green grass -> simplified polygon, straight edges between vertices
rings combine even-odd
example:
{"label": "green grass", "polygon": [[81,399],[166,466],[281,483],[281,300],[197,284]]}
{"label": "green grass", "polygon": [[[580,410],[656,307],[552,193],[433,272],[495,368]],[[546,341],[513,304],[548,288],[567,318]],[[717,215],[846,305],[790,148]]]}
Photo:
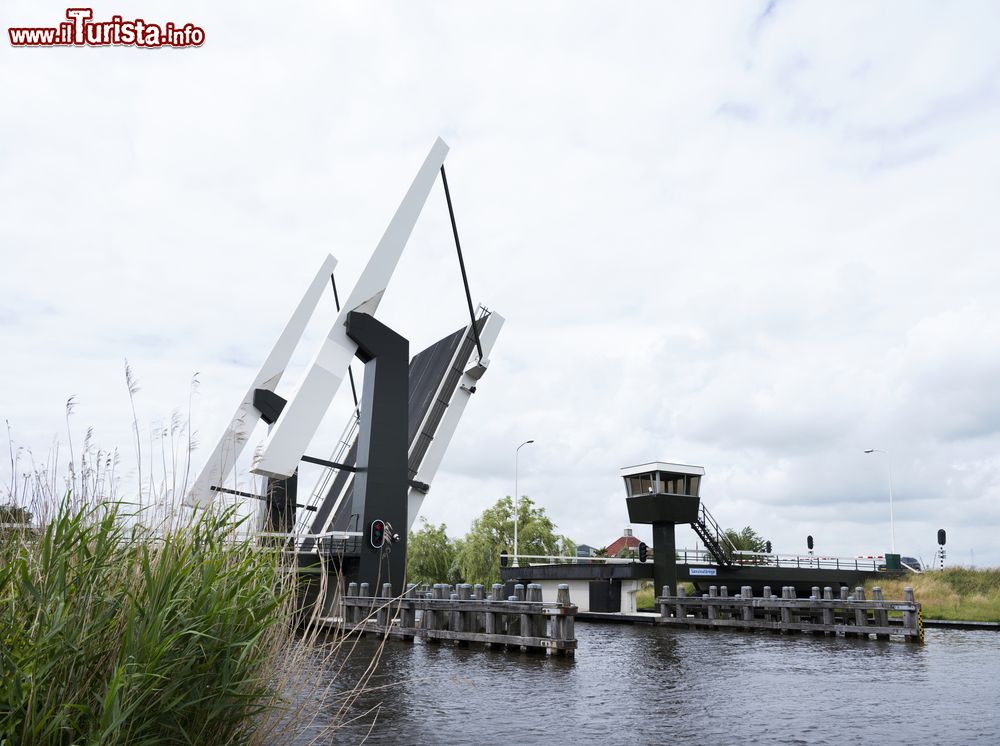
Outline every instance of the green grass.
{"label": "green grass", "polygon": [[[655,595],[652,583],[647,583],[636,595],[636,606],[637,610],[646,611],[658,611],[655,602]],[[686,592],[690,597],[694,592],[694,586],[690,583],[685,583]]]}
{"label": "green grass", "polygon": [[869,596],[873,587],[880,586],[886,599],[903,599],[903,587],[908,586],[913,588],[916,600],[921,603],[924,619],[934,619],[1000,622],[1000,568],[974,569],[956,567],[943,570],[916,574],[909,573],[904,578],[897,580],[885,578],[869,581],[865,586]]}
{"label": "green grass", "polygon": [[235,539],[232,515],[207,513],[158,537],[148,530],[131,526],[115,508],[70,508],[68,502],[40,532],[0,534],[0,743],[37,744],[223,744],[268,740],[278,720],[287,720],[288,712],[281,696],[281,672],[293,630],[294,606],[288,578],[276,553]]}

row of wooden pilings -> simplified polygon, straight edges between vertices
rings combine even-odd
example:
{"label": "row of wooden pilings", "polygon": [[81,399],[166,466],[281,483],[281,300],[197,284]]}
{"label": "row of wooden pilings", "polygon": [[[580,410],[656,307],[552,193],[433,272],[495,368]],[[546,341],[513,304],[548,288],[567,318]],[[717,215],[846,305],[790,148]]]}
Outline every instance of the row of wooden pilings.
{"label": "row of wooden pilings", "polygon": [[482,584],[436,584],[432,586],[409,584],[402,596],[394,596],[391,583],[383,583],[379,597],[372,596],[369,584],[351,582],[341,600],[343,625],[346,631],[387,635],[410,641],[419,638],[432,642],[455,641],[464,646],[474,641],[490,647],[502,647],[572,656],[577,646],[575,635],[575,618],[577,607],[571,603],[568,584],[558,586],[556,603],[543,603],[541,585],[514,585],[514,595],[504,597],[504,585],[493,584],[488,596]]}
{"label": "row of wooden pilings", "polygon": [[[859,586],[851,594],[846,586],[841,586],[837,597],[832,588],[813,586],[809,598],[797,598],[794,586],[783,587],[781,597],[772,594],[770,586],[764,586],[762,597],[753,597],[751,586],[743,586],[737,595],[730,597],[726,586],[710,586],[709,593],[687,598],[684,587],[678,588],[678,596],[671,596],[669,586],[664,586],[657,602],[660,609],[659,624],[704,628],[730,628],[748,631],[794,632],[851,637],[867,637],[874,635],[878,640],[900,637],[909,642],[923,643],[922,612],[911,587],[904,588],[904,601],[885,600],[881,588],[874,587],[871,600],[866,598],[864,589]],[[890,625],[889,612],[902,612],[902,626]]]}

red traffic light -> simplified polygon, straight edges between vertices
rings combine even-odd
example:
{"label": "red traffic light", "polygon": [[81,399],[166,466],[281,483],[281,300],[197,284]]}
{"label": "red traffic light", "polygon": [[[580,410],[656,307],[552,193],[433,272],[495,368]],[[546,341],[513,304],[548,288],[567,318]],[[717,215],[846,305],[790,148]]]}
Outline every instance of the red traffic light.
{"label": "red traffic light", "polygon": [[381,519],[376,519],[372,521],[370,535],[370,540],[372,547],[378,549],[382,547],[385,541],[385,521]]}

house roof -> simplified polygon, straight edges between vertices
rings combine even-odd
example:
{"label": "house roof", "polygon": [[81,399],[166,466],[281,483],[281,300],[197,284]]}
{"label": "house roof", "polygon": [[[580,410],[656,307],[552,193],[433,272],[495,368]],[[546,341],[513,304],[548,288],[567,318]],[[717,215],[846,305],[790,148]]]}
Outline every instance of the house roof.
{"label": "house roof", "polygon": [[607,546],[607,557],[613,557],[624,548],[637,549],[641,542],[636,536],[622,536]]}

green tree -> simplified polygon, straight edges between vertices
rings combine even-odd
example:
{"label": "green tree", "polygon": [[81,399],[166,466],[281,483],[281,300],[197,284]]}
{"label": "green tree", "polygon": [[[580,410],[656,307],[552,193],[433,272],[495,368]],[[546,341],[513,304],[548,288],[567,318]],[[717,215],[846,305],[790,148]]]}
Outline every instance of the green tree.
{"label": "green tree", "polygon": [[455,563],[456,549],[455,544],[447,536],[445,523],[438,526],[431,525],[422,516],[420,529],[410,534],[407,541],[408,582],[429,584],[451,582],[452,570]]}
{"label": "green tree", "polygon": [[[474,521],[457,554],[457,566],[464,581],[470,583],[481,583],[487,586],[500,581],[500,554],[505,551],[513,555],[514,521],[514,505],[510,496],[504,496],[493,506],[487,509]],[[530,498],[522,497],[519,504],[518,541],[518,552],[522,555],[575,555],[577,545],[569,539],[555,533],[555,526],[545,513],[544,508],[536,507]]]}
{"label": "green tree", "polygon": [[[736,550],[763,553],[765,550],[766,540],[748,525],[739,531],[731,528],[725,530],[725,534],[729,541]],[[723,547],[728,552],[730,547]]]}
{"label": "green tree", "polygon": [[12,503],[8,503],[0,506],[0,524],[23,524],[30,525],[32,520],[32,513],[25,508]]}
{"label": "green tree", "polygon": [[461,555],[464,544],[464,538],[459,537],[454,540],[452,544],[453,548],[453,554],[451,564],[448,571],[446,582],[452,585],[465,582],[459,564],[459,558]]}

